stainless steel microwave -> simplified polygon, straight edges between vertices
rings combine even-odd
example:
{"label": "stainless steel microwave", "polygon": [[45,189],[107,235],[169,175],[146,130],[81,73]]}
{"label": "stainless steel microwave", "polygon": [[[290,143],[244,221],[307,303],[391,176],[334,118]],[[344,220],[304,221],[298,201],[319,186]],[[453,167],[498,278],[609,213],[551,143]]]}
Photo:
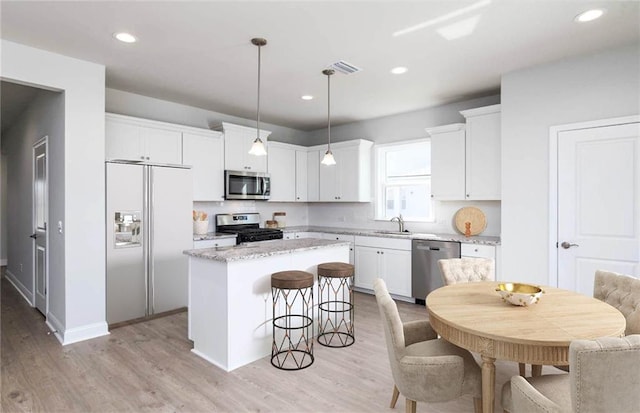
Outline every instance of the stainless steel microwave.
{"label": "stainless steel microwave", "polygon": [[268,173],[225,170],[225,199],[230,200],[268,200],[270,196],[270,177]]}

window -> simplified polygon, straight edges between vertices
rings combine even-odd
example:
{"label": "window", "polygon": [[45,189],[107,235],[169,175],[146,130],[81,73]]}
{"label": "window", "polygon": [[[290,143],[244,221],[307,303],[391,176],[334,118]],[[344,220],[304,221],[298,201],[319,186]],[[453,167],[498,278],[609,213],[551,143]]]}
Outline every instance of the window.
{"label": "window", "polygon": [[376,146],[377,163],[376,204],[376,218],[387,220],[400,214],[408,221],[434,221],[431,197],[431,146],[429,140],[422,140],[395,144]]}

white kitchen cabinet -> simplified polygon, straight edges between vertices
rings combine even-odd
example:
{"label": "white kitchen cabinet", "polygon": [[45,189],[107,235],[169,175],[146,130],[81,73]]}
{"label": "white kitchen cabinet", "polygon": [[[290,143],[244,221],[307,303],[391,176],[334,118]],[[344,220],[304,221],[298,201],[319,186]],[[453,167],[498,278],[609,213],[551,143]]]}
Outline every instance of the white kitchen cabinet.
{"label": "white kitchen cabinet", "polygon": [[296,151],[295,146],[276,142],[270,142],[268,154],[268,171],[271,177],[270,202],[294,202],[296,199]]}
{"label": "white kitchen cabinet", "polygon": [[324,238],[324,234],[323,233],[315,232],[296,232],[295,234],[295,238],[297,239],[314,238],[318,238],[322,239]]}
{"label": "white kitchen cabinet", "polygon": [[350,243],[349,262],[350,264],[354,264],[355,260],[354,251],[355,241],[355,237],[352,235],[339,234],[331,233],[323,233],[323,238],[326,239],[331,240],[346,241]]}
{"label": "white kitchen cabinet", "polygon": [[111,114],[106,114],[105,125],[105,154],[106,160],[121,160],[159,164],[169,164],[178,165],[182,163],[182,133],[179,126],[121,115]]}
{"label": "white kitchen cabinet", "polygon": [[[332,151],[337,164],[329,166],[320,164],[319,181],[319,201],[324,202],[371,202],[370,188],[371,184],[371,151],[373,143],[369,141],[359,139],[352,141],[341,142],[332,145]],[[323,151],[319,156],[323,156]]]}
{"label": "white kitchen cabinet", "polygon": [[224,141],[221,133],[213,131],[203,131],[199,133],[191,132],[183,133],[183,164],[192,166],[192,172],[194,183],[194,201],[220,201],[224,200]]}
{"label": "white kitchen cabinet", "polygon": [[491,106],[468,110],[459,112],[466,118],[466,151],[467,155],[466,166],[466,198],[476,200],[501,200],[501,115],[500,104]]}
{"label": "white kitchen cabinet", "polygon": [[392,239],[377,237],[367,237],[355,236],[355,253],[354,257],[356,274],[355,279],[355,287],[372,290],[375,278],[382,278],[385,282],[390,293],[398,296],[411,297],[411,239]]}
{"label": "white kitchen cabinet", "polygon": [[[213,129],[224,133],[225,169],[237,171],[263,172],[267,172],[267,156],[256,156],[248,153],[253,143],[257,136],[256,129],[224,122],[214,126]],[[260,129],[260,138],[268,149],[267,139],[272,132]]]}
{"label": "white kitchen cabinet", "polygon": [[500,271],[499,273],[500,268],[499,263],[498,250],[497,246],[489,245],[477,244],[465,243],[461,243],[461,257],[466,258],[484,258],[493,259],[495,263],[495,267],[496,277],[497,280],[502,279],[499,277]]}
{"label": "white kitchen cabinet", "polygon": [[460,200],[465,199],[465,124],[453,124],[434,128],[426,129],[431,138],[431,197],[435,199],[444,200]]}
{"label": "white kitchen cabinet", "polygon": [[308,202],[308,190],[309,186],[308,181],[308,154],[306,149],[299,149],[295,151],[295,202]]}
{"label": "white kitchen cabinet", "polygon": [[319,175],[320,171],[320,164],[321,150],[316,148],[309,148],[307,152],[307,202],[316,202],[320,200],[320,179]]}
{"label": "white kitchen cabinet", "polygon": [[200,240],[194,241],[194,249],[209,248],[229,246],[233,246],[236,245],[236,238],[219,238],[221,239],[205,240]]}
{"label": "white kitchen cabinet", "polygon": [[442,200],[501,200],[500,187],[501,157],[500,153],[501,135],[500,105],[493,105],[459,112],[466,118],[466,124],[455,124],[426,129],[431,138],[432,164],[431,178],[432,184],[432,198]]}

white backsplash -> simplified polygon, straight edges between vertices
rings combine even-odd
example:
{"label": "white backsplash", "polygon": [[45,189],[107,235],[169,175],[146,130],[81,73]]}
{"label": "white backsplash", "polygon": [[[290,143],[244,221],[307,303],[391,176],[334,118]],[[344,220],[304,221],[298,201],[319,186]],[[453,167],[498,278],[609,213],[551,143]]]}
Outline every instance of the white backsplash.
{"label": "white backsplash", "polygon": [[[387,230],[395,230],[399,227],[396,223],[374,220],[374,203],[276,203],[261,201],[224,201],[222,202],[194,202],[194,209],[206,212],[209,216],[209,231],[214,231],[215,215],[222,213],[259,212],[261,217],[261,226],[264,227],[266,220],[271,220],[274,212],[286,212],[286,226],[319,226]],[[441,233],[457,233],[453,221],[456,211],[463,207],[470,206],[478,207],[485,213],[487,220],[487,229],[480,235],[489,236],[500,236],[501,228],[500,222],[501,206],[500,201],[434,201],[436,219],[435,223],[416,222],[406,221],[405,228],[412,232]]]}

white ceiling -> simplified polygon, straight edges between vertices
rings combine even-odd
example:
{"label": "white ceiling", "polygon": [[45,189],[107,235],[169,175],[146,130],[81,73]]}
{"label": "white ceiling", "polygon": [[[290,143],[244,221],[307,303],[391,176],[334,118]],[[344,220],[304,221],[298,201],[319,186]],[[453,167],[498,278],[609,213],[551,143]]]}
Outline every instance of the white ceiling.
{"label": "white ceiling", "polygon": [[[410,111],[498,92],[502,74],[533,65],[640,41],[640,1],[433,0],[429,1],[184,1],[162,2],[116,1],[53,2],[15,1],[1,3],[1,34],[4,39],[106,65],[106,87],[113,88],[247,118],[256,118],[257,48],[250,43],[252,37],[265,37],[269,44],[262,49],[262,86],[261,119],[265,122],[306,130],[325,127],[327,114],[326,77],[320,72],[331,63],[344,60],[363,69],[359,74],[332,76],[332,125]],[[474,18],[478,21],[471,35],[447,41],[436,30]],[[605,17],[590,23],[578,24],[572,20],[578,13],[593,7],[606,7]],[[113,40],[112,33],[126,30],[139,37],[139,42],[131,45]],[[391,33],[424,22],[431,22],[424,28],[396,37]],[[401,65],[410,69],[405,75],[391,75],[388,70]],[[301,101],[302,94],[315,95],[314,101]]]}

